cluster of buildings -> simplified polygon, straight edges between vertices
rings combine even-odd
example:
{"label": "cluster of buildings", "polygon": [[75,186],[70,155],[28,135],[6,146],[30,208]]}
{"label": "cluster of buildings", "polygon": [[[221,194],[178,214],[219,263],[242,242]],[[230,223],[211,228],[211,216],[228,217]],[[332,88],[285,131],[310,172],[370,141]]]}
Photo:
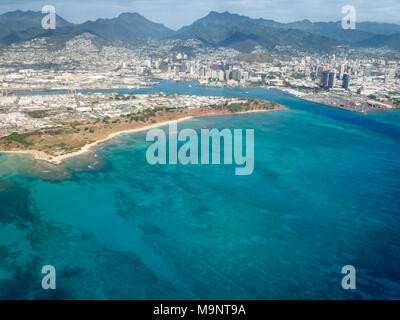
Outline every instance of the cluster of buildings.
{"label": "cluster of buildings", "polygon": [[[93,94],[95,89],[132,89],[146,87],[155,83],[159,79],[196,81],[205,86],[234,86],[274,88],[305,99],[355,111],[368,111],[375,108],[383,109],[400,107],[400,56],[392,53],[343,49],[335,53],[314,55],[298,52],[294,54],[271,52],[258,48],[250,54],[242,54],[234,49],[205,47],[197,40],[171,40],[160,42],[150,42],[146,45],[128,48],[97,45],[96,37],[90,34],[82,34],[67,42],[65,46],[60,48],[50,43],[44,38],[13,45],[0,51],[0,131],[0,135],[22,126],[26,128],[55,125],[54,120],[90,114],[91,117],[115,116],[157,106],[181,105],[187,107],[196,107],[220,102],[217,98],[183,97],[146,96],[115,100],[115,94]],[[29,117],[29,113],[37,110],[50,111],[50,118],[39,119]],[[38,91],[51,91],[60,95],[33,95]],[[27,125],[31,118],[32,126]],[[83,91],[89,94],[78,94]]]}
{"label": "cluster of buildings", "polygon": [[233,103],[240,103],[240,100],[236,98],[230,98],[206,96],[168,95],[163,93],[134,95],[111,93],[73,93],[75,94],[52,95],[0,96],[0,137],[9,135],[14,132],[21,133],[38,129],[59,127],[64,123],[78,121],[86,121],[92,119],[99,119],[120,117],[125,115],[138,114],[146,110],[162,109],[164,110],[182,108],[194,109],[214,105],[229,105]]}
{"label": "cluster of buildings", "polygon": [[[341,81],[341,87],[345,89],[349,89],[351,76],[358,84],[367,84],[372,85],[375,80],[375,85],[384,84],[387,89],[396,89],[399,81],[396,81],[396,71],[400,73],[399,62],[395,60],[391,60],[387,61],[383,59],[368,59],[366,60],[342,61],[336,64],[336,68],[328,70],[324,70],[324,66],[318,67],[316,76],[321,82],[321,86],[323,87],[332,89],[338,86],[338,82]],[[380,89],[378,86],[376,89]]]}
{"label": "cluster of buildings", "polygon": [[0,52],[0,87],[2,95],[15,91],[60,90],[136,88],[148,85],[151,78],[159,78],[173,80],[194,80],[203,85],[216,86],[265,86],[313,88],[343,89],[364,92],[387,93],[399,90],[400,56],[384,57],[379,53],[374,53],[369,51],[359,52],[349,49],[335,54],[315,55],[298,53],[289,56],[285,54],[272,53],[260,48],[249,54],[242,54],[234,49],[224,48],[210,48],[202,46],[197,40],[171,40],[130,48],[96,46],[95,36],[88,34],[82,34],[67,42],[64,48],[56,50],[43,38],[20,44],[14,44]]}

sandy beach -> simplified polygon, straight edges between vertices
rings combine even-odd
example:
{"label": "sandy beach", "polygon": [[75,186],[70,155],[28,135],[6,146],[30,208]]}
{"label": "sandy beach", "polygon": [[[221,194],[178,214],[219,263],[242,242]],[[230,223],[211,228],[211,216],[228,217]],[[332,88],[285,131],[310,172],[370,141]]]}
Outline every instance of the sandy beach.
{"label": "sandy beach", "polygon": [[106,138],[97,141],[86,145],[80,150],[76,152],[70,153],[63,155],[53,157],[41,151],[35,150],[8,151],[0,151],[0,153],[5,154],[30,154],[37,160],[41,160],[49,162],[58,165],[62,163],[66,159],[84,154],[90,151],[94,146],[112,139],[120,135],[144,131],[158,127],[168,125],[173,122],[179,122],[187,120],[194,118],[195,117],[187,117],[179,119],[167,121],[153,124],[145,126],[140,128],[136,128],[122,131],[109,134]]}
{"label": "sandy beach", "polygon": [[212,113],[208,115],[194,116],[189,116],[178,119],[172,120],[156,123],[138,128],[135,128],[116,132],[109,134],[106,138],[98,140],[92,143],[88,144],[84,146],[78,151],[57,156],[52,156],[42,151],[34,150],[3,151],[0,150],[0,154],[30,154],[37,160],[46,161],[53,164],[59,165],[66,159],[84,154],[91,151],[92,148],[97,145],[110,140],[120,135],[144,131],[158,127],[168,125],[173,122],[178,122],[185,121],[190,119],[197,118],[212,116],[225,115],[230,115],[251,113],[264,112],[271,112],[277,110],[251,110],[239,112],[226,114],[214,114]]}

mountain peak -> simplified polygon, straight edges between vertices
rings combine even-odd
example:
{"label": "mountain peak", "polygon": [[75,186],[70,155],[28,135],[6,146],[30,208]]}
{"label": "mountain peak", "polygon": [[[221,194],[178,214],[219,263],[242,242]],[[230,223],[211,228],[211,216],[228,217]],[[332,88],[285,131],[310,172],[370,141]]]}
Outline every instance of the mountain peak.
{"label": "mountain peak", "polygon": [[213,11],[210,12],[209,15],[236,15],[234,14],[233,14],[228,11],[218,12],[213,10]]}
{"label": "mountain peak", "polygon": [[136,12],[124,12],[126,13],[122,13],[117,17],[120,18],[144,18],[145,20],[145,17],[140,14]]}
{"label": "mountain peak", "polygon": [[219,12],[215,11],[211,11],[205,18],[221,18],[236,17],[240,17],[240,15],[231,13],[229,11]]}
{"label": "mountain peak", "polygon": [[10,11],[5,13],[1,15],[0,16],[1,17],[9,18],[13,18],[21,16],[33,16],[41,14],[41,12],[37,11],[27,10],[29,11],[16,10],[14,11]]}
{"label": "mountain peak", "polygon": [[[0,39],[10,35],[9,39],[10,38],[19,38],[19,36],[12,35],[17,32],[25,31],[31,29],[36,29],[35,34],[42,30],[41,23],[44,16],[41,12],[29,10],[29,11],[16,10],[16,11],[7,12],[1,15],[0,16]],[[71,26],[72,24],[65,20],[61,17],[57,15],[57,27]],[[30,35],[29,31],[26,35]]]}
{"label": "mountain peak", "polygon": [[246,21],[250,18],[243,16],[241,16],[237,14],[233,14],[227,11],[221,12],[211,11],[208,15],[194,22],[193,24],[215,24],[219,25],[220,24],[224,24],[232,22],[241,22]]}

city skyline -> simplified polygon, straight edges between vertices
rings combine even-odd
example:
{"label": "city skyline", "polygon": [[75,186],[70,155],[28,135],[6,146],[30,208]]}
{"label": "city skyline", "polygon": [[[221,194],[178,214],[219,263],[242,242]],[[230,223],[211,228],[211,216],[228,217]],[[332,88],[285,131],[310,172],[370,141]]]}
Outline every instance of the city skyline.
{"label": "city skyline", "polygon": [[[16,1],[3,1],[0,5],[0,14],[16,10],[25,10],[40,11],[43,6],[50,4],[55,6],[58,14],[72,23],[80,23],[101,18],[113,18],[124,12],[136,12],[157,23],[161,23],[170,28],[176,30],[184,26],[189,25],[194,21],[206,15],[211,11],[222,12],[226,11],[255,18],[269,19],[284,23],[307,19],[313,22],[340,21],[343,17],[341,10],[344,5],[353,5],[356,9],[358,22],[368,21],[400,24],[400,19],[396,13],[400,11],[400,3],[390,0],[385,0],[376,4],[361,0],[354,1],[350,4],[348,0],[332,1],[309,0],[300,2],[271,0],[267,1],[253,0],[224,0],[220,1],[208,0],[203,0],[190,3],[186,1],[176,0],[124,1],[126,0],[113,1],[103,0],[94,2],[90,0],[84,3],[73,0],[68,2],[57,0],[50,1],[30,0],[20,0]],[[92,9],[94,5],[96,10]]]}

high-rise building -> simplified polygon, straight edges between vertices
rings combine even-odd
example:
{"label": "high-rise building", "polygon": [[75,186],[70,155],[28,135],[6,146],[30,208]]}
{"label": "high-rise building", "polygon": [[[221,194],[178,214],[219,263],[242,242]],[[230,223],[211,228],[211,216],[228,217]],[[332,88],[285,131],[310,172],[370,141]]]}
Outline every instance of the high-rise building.
{"label": "high-rise building", "polygon": [[341,64],[339,70],[339,79],[343,79],[343,77],[345,69],[345,65],[343,64]]}
{"label": "high-rise building", "polygon": [[200,75],[203,79],[206,78],[207,69],[206,67],[202,67],[200,70]]}
{"label": "high-rise building", "polygon": [[232,69],[231,75],[231,79],[238,81],[240,78],[240,74],[239,70],[234,69],[233,71]]}
{"label": "high-rise building", "polygon": [[225,74],[223,70],[220,70],[218,73],[218,80],[222,82],[224,81],[224,78]]}
{"label": "high-rise building", "polygon": [[212,62],[211,69],[215,71],[220,70],[222,70],[221,66],[218,62],[214,62],[213,64]]}
{"label": "high-rise building", "polygon": [[333,88],[336,84],[336,73],[335,71],[331,71],[330,73],[329,71],[328,82],[328,88]]}
{"label": "high-rise building", "polygon": [[391,83],[395,76],[395,71],[396,70],[393,69],[389,70],[387,74],[385,76],[385,85],[387,85]]}
{"label": "high-rise building", "polygon": [[230,73],[232,73],[228,70],[226,70],[225,73],[225,79],[227,82],[230,78]]}
{"label": "high-rise building", "polygon": [[321,74],[321,85],[324,87],[328,87],[329,79],[329,71],[323,71]]}
{"label": "high-rise building", "polygon": [[343,75],[343,79],[342,88],[346,89],[347,90],[349,86],[350,77],[349,74],[348,75],[347,73]]}
{"label": "high-rise building", "polygon": [[316,79],[321,79],[322,75],[322,73],[324,69],[322,66],[318,66],[316,69],[315,74]]}
{"label": "high-rise building", "polygon": [[368,64],[364,66],[363,70],[363,74],[364,78],[367,78],[371,76],[372,69],[372,65]]}

